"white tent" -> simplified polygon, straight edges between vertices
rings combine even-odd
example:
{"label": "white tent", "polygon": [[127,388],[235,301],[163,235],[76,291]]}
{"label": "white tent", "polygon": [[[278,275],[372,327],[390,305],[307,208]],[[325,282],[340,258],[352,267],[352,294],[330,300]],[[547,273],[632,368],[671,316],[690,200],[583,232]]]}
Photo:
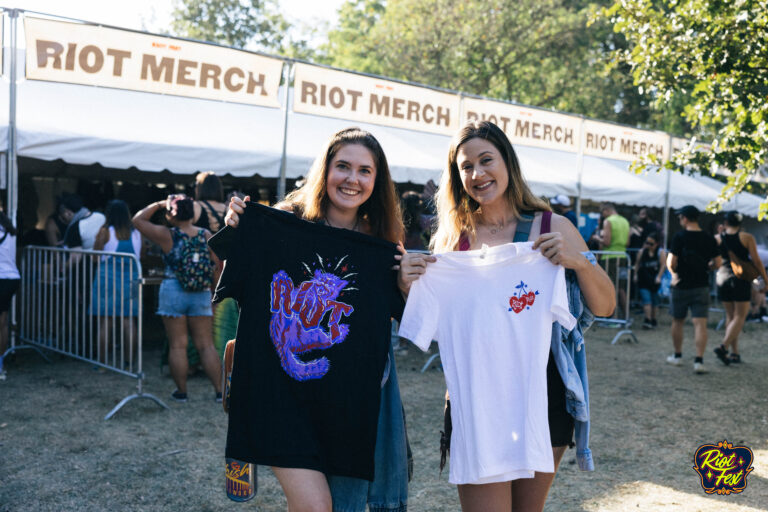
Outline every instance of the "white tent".
{"label": "white tent", "polygon": [[[45,160],[61,159],[70,163],[87,165],[97,163],[110,168],[136,168],[146,171],[168,170],[175,173],[187,174],[207,170],[243,177],[257,175],[268,178],[278,178],[283,145],[285,111],[281,109],[115,89],[23,79],[24,51],[20,50],[17,58],[19,74],[16,109],[17,155]],[[541,196],[568,195],[596,201],[610,201],[623,204],[664,207],[667,184],[666,172],[634,175],[627,171],[628,162],[583,156],[580,188],[578,154],[517,145],[521,168],[534,193]],[[450,138],[446,136],[306,114],[295,113],[289,107],[286,146],[286,177],[293,178],[305,175],[327,138],[337,130],[354,124],[370,131],[379,139],[387,155],[394,181],[422,184],[431,179],[437,182],[445,164]],[[670,207],[691,204],[703,208],[716,197],[717,191],[710,180],[672,173],[670,177]],[[9,88],[0,88],[0,144],[7,148]],[[756,215],[760,199],[748,194],[740,194],[733,204],[750,216]]]}

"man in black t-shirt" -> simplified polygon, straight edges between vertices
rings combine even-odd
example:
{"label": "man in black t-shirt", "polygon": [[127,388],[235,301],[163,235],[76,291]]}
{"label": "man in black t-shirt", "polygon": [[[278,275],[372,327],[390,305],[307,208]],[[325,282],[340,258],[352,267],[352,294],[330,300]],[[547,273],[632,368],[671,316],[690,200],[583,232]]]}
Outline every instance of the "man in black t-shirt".
{"label": "man in black t-shirt", "polygon": [[717,249],[717,244],[713,236],[702,231],[698,223],[699,211],[695,206],[687,205],[675,211],[684,230],[674,236],[667,259],[667,266],[672,274],[670,313],[673,317],[671,329],[674,349],[674,354],[667,358],[668,363],[678,366],[682,364],[683,325],[690,307],[695,336],[696,354],[694,362],[694,372],[699,373],[706,373],[702,358],[707,344],[707,321],[709,305],[709,271],[718,268],[722,262]]}

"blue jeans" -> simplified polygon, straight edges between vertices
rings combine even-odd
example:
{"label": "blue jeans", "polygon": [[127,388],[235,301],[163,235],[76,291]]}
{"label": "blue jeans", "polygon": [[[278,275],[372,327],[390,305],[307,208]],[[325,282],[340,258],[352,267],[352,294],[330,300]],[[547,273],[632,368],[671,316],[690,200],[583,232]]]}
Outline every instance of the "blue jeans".
{"label": "blue jeans", "polygon": [[327,475],[333,503],[333,512],[365,512],[367,504],[369,512],[407,512],[408,477],[406,432],[393,351],[390,343],[389,356],[391,365],[388,379],[382,389],[375,452],[375,473],[373,482],[355,478],[331,475]]}

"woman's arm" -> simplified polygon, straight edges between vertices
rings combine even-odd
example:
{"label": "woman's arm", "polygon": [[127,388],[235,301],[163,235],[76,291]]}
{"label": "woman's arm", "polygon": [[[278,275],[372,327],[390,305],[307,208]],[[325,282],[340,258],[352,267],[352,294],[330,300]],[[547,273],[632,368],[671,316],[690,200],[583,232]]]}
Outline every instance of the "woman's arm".
{"label": "woman's arm", "polygon": [[553,263],[575,271],[581,291],[589,308],[596,316],[605,317],[612,315],[616,306],[616,293],[612,282],[602,267],[593,264],[581,253],[589,250],[576,228],[568,219],[556,214],[552,214],[552,232],[541,235],[534,243],[533,248],[538,249]]}
{"label": "woman's arm", "polygon": [[655,282],[660,285],[663,274],[666,270],[666,258],[664,249],[659,249],[659,271],[656,277]]}
{"label": "woman's arm", "polygon": [[747,248],[749,252],[750,258],[757,268],[758,271],[762,277],[765,284],[764,285],[762,291],[765,291],[766,287],[768,287],[768,276],[766,273],[765,267],[758,253],[754,236],[748,233],[741,232],[741,234],[746,236],[740,236],[742,242]]}
{"label": "woman's arm", "polygon": [[148,239],[160,246],[161,250],[166,254],[172,249],[173,245],[172,237],[169,229],[164,226],[154,224],[149,220],[158,210],[167,206],[167,201],[159,201],[149,205],[135,214],[133,218],[133,224],[140,233]]}
{"label": "woman's arm", "polygon": [[109,237],[109,232],[108,227],[104,224],[99,230],[95,238],[93,249],[99,251],[103,249]]}
{"label": "woman's arm", "polygon": [[633,279],[634,281],[638,281],[639,277],[640,263],[642,259],[645,249],[643,246],[637,254],[635,264],[633,271]]}

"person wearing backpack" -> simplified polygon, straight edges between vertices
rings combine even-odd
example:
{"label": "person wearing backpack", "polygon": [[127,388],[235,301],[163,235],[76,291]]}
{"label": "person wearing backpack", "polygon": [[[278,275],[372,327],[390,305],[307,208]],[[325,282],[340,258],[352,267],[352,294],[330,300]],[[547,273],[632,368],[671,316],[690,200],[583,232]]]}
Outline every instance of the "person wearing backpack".
{"label": "person wearing backpack", "polygon": [[[213,281],[216,258],[206,245],[212,233],[193,224],[194,204],[192,199],[183,194],[169,196],[166,200],[152,203],[137,213],[132,221],[141,234],[161,247],[166,268],[159,294],[158,314],[162,317],[169,341],[169,367],[177,388],[170,396],[177,402],[187,402],[186,382],[188,368],[187,349],[189,333],[197,350],[204,370],[214,387],[216,402],[221,402],[221,364],[213,344],[212,333],[211,285]],[[170,227],[152,223],[150,219],[160,209],[165,209],[165,217]]]}

